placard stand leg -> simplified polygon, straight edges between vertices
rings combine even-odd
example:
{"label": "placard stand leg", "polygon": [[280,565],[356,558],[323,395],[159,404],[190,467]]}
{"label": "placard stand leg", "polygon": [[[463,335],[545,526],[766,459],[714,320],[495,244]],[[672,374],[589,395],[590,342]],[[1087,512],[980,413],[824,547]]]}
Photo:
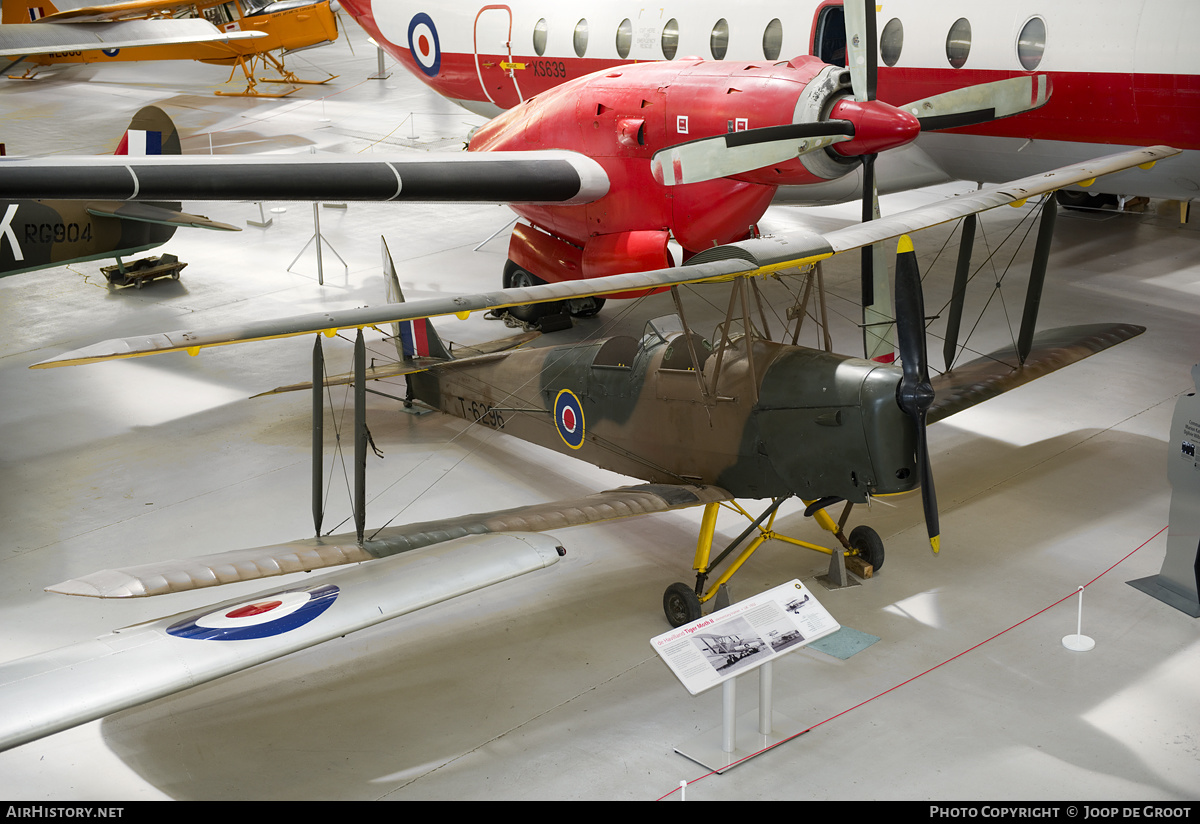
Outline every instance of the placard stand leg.
{"label": "placard stand leg", "polygon": [[[767,662],[758,668],[759,678],[759,708],[738,717],[736,713],[736,685],[741,676],[727,680],[722,685],[722,724],[676,747],[676,752],[719,774],[805,731],[800,723],[785,716],[774,714],[772,708],[772,662]],[[738,734],[739,721],[744,731]]]}

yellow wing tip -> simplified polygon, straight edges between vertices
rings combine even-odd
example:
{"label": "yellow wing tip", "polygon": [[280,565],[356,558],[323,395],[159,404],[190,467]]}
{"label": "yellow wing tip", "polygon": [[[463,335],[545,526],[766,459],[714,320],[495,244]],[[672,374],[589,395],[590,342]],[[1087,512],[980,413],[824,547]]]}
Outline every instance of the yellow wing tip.
{"label": "yellow wing tip", "polygon": [[940,535],[936,536],[932,536],[930,539],[930,542],[932,550],[935,555],[939,554],[940,548]]}
{"label": "yellow wing tip", "polygon": [[907,235],[901,235],[898,241],[897,248],[897,254],[901,254],[915,251],[910,237]]}

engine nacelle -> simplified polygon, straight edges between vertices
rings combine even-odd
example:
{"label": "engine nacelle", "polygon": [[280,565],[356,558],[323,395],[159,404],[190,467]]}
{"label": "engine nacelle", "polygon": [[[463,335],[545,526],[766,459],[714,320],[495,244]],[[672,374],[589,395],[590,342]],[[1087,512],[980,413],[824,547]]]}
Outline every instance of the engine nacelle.
{"label": "engine nacelle", "polygon": [[[470,151],[561,149],[584,153],[601,165],[609,179],[609,193],[590,203],[570,205],[513,205],[514,210],[547,236],[514,235],[509,259],[548,282],[657,268],[664,264],[666,238],[675,238],[688,254],[718,245],[745,239],[766,210],[778,186],[825,182],[847,175],[861,161],[844,147],[856,144],[871,152],[895,138],[890,131],[880,138],[878,124],[911,117],[883,104],[853,102],[848,71],[807,55],[784,63],[738,63],[693,59],[622,66],[559,85],[507,111],[477,131],[470,140]],[[652,173],[651,160],[658,151],[689,142],[719,137],[732,132],[828,120],[839,103],[856,130],[853,140],[754,170],[670,187]]]}

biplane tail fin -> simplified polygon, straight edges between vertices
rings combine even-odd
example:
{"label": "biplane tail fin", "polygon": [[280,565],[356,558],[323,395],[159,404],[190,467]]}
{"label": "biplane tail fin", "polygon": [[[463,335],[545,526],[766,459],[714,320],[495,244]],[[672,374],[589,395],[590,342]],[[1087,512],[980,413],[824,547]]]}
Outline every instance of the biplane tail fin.
{"label": "biplane tail fin", "polygon": [[[433,358],[449,360],[453,357],[445,346],[428,318],[418,318],[392,324],[394,339],[398,354],[403,361],[411,361],[417,358]],[[381,235],[381,250],[388,303],[404,303],[405,301],[394,265],[385,239]]]}
{"label": "biplane tail fin", "polygon": [[160,108],[153,106],[147,106],[138,111],[132,119],[128,128],[122,137],[114,154],[136,156],[167,155],[181,155],[181,144],[175,125],[170,117]]}
{"label": "biplane tail fin", "polygon": [[50,0],[38,0],[34,3],[23,0],[3,0],[3,9],[0,21],[4,24],[13,24],[37,22],[44,18],[58,13],[58,10]]}

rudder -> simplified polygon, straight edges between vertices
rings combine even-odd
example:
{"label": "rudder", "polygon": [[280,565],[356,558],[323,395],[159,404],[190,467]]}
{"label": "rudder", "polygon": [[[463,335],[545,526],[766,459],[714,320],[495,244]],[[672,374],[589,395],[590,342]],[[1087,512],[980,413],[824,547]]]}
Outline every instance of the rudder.
{"label": "rudder", "polygon": [[170,117],[161,109],[155,106],[147,106],[138,111],[132,119],[128,128],[122,137],[114,154],[119,155],[143,156],[152,155],[181,155],[181,144],[175,125]]}
{"label": "rudder", "polygon": [[[450,361],[451,357],[428,317],[393,323],[393,335],[398,355],[406,362],[421,357],[438,358]],[[401,303],[405,302],[396,271],[385,238],[381,237],[381,251],[388,303]]]}

